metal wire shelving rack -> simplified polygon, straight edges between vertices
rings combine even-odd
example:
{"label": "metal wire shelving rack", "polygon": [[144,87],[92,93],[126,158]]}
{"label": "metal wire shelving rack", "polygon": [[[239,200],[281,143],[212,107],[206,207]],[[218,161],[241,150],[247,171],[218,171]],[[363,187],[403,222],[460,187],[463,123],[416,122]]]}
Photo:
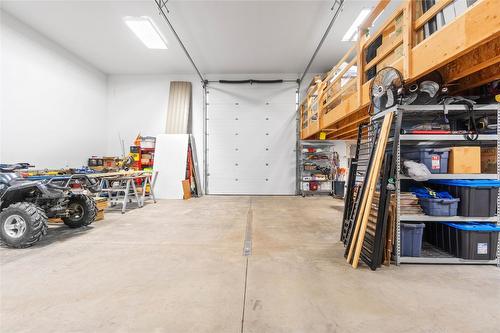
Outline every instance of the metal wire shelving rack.
{"label": "metal wire shelving rack", "polygon": [[[335,167],[333,162],[334,152],[334,144],[328,140],[301,140],[299,146],[299,162],[298,166],[299,170],[299,192],[301,196],[312,195],[333,195],[333,168]],[[324,172],[320,169],[306,170],[305,167],[308,163],[315,164],[318,168],[322,168],[324,170],[329,169],[329,172]],[[318,184],[318,190],[313,190],[309,189],[312,183]],[[315,178],[313,174],[323,174],[325,178]],[[314,149],[314,152],[306,152],[307,149]]]}

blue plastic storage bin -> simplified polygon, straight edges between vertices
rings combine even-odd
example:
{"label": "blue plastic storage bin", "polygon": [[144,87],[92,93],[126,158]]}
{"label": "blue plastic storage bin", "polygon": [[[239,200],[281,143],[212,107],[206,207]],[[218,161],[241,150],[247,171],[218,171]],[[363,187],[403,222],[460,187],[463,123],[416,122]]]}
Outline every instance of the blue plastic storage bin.
{"label": "blue plastic storage bin", "polygon": [[437,149],[427,148],[423,148],[414,151],[402,152],[402,159],[416,161],[425,164],[431,173],[435,174],[448,173],[448,160],[450,148],[441,148]]}
{"label": "blue plastic storage bin", "polygon": [[424,223],[411,224],[409,223],[400,223],[400,230],[401,256],[417,257],[421,256],[422,241],[423,231],[425,227]]}
{"label": "blue plastic storage bin", "polygon": [[456,216],[458,208],[458,202],[461,200],[457,198],[450,199],[438,198],[419,198],[419,203],[423,210],[426,215],[435,216]]}
{"label": "blue plastic storage bin", "polygon": [[477,217],[488,217],[496,215],[497,207],[498,188],[500,187],[500,180],[429,180],[430,183],[439,185],[440,189],[449,192],[453,197],[460,198],[460,203],[458,206],[458,215],[462,216]]}

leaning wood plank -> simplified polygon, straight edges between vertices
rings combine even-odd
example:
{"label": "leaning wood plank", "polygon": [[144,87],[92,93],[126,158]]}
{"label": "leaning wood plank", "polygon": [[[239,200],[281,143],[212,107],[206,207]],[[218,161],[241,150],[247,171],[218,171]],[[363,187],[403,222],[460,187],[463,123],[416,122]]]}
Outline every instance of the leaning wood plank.
{"label": "leaning wood plank", "polygon": [[[347,258],[347,262],[351,263],[358,238],[360,232],[361,224],[366,214],[366,218],[368,218],[371,207],[371,203],[368,203],[368,198],[367,191],[376,185],[377,177],[377,173],[372,172],[375,168],[371,168],[365,180],[366,184],[366,189],[363,196],[361,197],[361,201],[359,207],[359,212],[356,220],[355,227]],[[374,165],[378,162],[382,155],[381,150],[379,149],[381,142],[379,137],[379,142],[376,147],[373,158],[373,163]],[[383,131],[386,125],[386,121],[390,115],[388,114],[384,117],[384,121],[381,130],[381,135],[383,134],[382,130]],[[392,113],[390,113],[391,120],[392,122]]]}
{"label": "leaning wood plank", "polygon": [[[388,138],[390,132],[390,128],[392,123],[393,113],[389,113],[384,117],[384,121],[381,130],[379,138],[379,143],[376,150],[376,158],[374,161],[374,166],[370,173],[370,178],[374,178],[370,183],[370,188],[368,188],[367,201],[367,209],[368,211],[371,207],[373,197],[376,187],[378,176],[380,173],[383,157],[385,151]],[[353,259],[352,267],[357,269],[359,262],[360,256],[364,240],[369,214],[365,214],[362,219],[356,246],[356,250]]]}

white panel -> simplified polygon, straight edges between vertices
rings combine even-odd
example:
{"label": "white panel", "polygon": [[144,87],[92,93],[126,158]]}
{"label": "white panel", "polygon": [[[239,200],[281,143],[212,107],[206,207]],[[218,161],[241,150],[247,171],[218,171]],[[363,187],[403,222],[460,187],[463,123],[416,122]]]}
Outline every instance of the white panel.
{"label": "white panel", "polygon": [[295,102],[296,84],[285,83],[281,84],[210,84],[208,88],[207,102],[208,164],[208,194],[295,194],[295,149],[296,137]]}
{"label": "white panel", "polygon": [[191,109],[191,99],[192,101],[191,93],[192,89],[191,86],[191,82],[180,82],[174,81],[170,83],[169,101],[167,114],[166,131],[167,134],[187,134],[191,131],[188,128]]}
{"label": "white panel", "polygon": [[156,136],[154,173],[158,172],[155,187],[155,196],[160,199],[183,199],[182,181],[185,180],[189,134],[161,134]]}

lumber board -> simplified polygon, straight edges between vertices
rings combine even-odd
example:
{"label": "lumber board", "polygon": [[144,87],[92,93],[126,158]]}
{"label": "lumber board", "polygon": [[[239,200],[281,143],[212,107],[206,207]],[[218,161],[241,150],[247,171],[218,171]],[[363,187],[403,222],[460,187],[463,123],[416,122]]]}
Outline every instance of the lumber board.
{"label": "lumber board", "polygon": [[[412,62],[412,57],[410,56],[413,46],[413,39],[414,31],[411,24],[403,24],[403,33],[402,37],[403,51],[403,75],[406,79],[412,77],[412,70],[411,66]],[[415,1],[407,1],[403,15],[404,15],[404,22],[413,22],[414,18]],[[444,1],[450,1],[448,0],[441,0]],[[438,4],[436,4],[432,7],[434,7]]]}
{"label": "lumber board", "polygon": [[361,31],[363,31],[369,28],[373,23],[380,15],[391,1],[392,0],[382,0],[377,3],[377,4],[372,10],[369,15],[365,20],[360,26]]}
{"label": "lumber board", "polygon": [[369,173],[365,178],[365,190],[361,199],[358,216],[357,216],[354,230],[347,258],[347,262],[351,263],[351,259],[353,259],[353,267],[358,265],[355,259],[358,247],[360,248],[362,244],[358,240],[363,239],[366,228],[366,223],[368,216],[368,212],[371,207],[371,202],[380,171],[381,161],[385,147],[384,141],[380,139],[389,133],[390,125],[392,122],[393,113],[389,113],[384,117],[384,121],[380,131],[379,139],[373,157],[372,166]]}
{"label": "lumber board", "polygon": [[351,242],[351,251],[356,245],[352,264],[353,269],[358,267],[362,248],[365,235],[368,218],[368,211],[371,209],[373,197],[379,176],[386,147],[391,126],[392,125],[393,113],[388,113],[384,118],[384,120],[380,132],[374,158],[374,164],[370,171],[369,178],[369,187],[367,187],[368,191],[366,198],[362,219],[360,221],[360,225],[356,239],[356,242]]}
{"label": "lumber board", "polygon": [[496,80],[500,80],[500,63],[496,63],[493,65],[485,68],[480,71],[466,77],[457,81],[458,83],[458,90],[454,91],[454,93],[458,93],[463,91],[477,87]]}
{"label": "lumber board", "polygon": [[377,64],[383,59],[385,58],[391,53],[400,45],[403,43],[403,35],[400,35],[394,39],[389,42],[384,50],[369,62],[365,67],[365,72]]}
{"label": "lumber board", "polygon": [[356,50],[356,44],[354,44],[344,55],[338,62],[327,74],[324,80],[324,81],[328,82],[334,75],[335,73],[342,64],[343,62],[347,61],[347,60],[353,51]]}
{"label": "lumber board", "polygon": [[441,71],[444,81],[448,83],[453,82],[479,71],[485,68],[500,62],[500,36],[488,42],[479,46],[468,53],[449,63],[444,66]]}
{"label": "lumber board", "polygon": [[411,53],[412,61],[412,70],[413,75],[412,79],[416,79],[437,69],[458,58],[472,49],[497,37],[500,36],[500,7],[497,0],[479,0],[475,5],[471,7],[464,13],[413,48]]}
{"label": "lumber board", "polygon": [[454,1],[452,0],[438,0],[436,3],[414,21],[413,28],[414,30],[418,30],[423,27],[425,23],[426,23],[434,17],[448,5],[452,2]]}
{"label": "lumber board", "polygon": [[403,12],[406,4],[405,4],[404,0],[403,3],[392,13],[390,17],[386,19],[387,23],[383,25],[377,30],[373,33],[372,32],[364,45],[368,46],[386,30],[389,26],[393,24],[397,17],[398,18]]}

